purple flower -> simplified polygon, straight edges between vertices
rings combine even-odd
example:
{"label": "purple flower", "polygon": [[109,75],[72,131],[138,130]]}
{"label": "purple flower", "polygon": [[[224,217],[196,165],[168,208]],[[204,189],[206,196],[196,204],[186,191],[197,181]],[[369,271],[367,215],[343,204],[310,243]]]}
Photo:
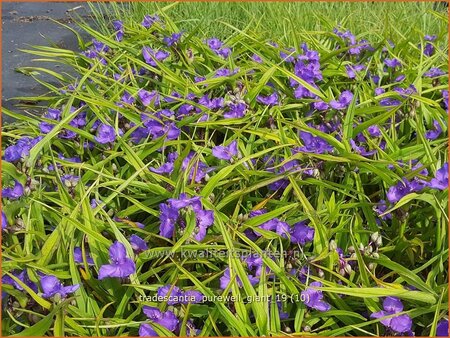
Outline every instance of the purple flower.
{"label": "purple flower", "polygon": [[317,101],[319,102],[314,102],[313,105],[314,109],[320,110],[323,111],[329,109],[329,105],[326,102],[322,101]]}
{"label": "purple flower", "polygon": [[225,59],[229,57],[231,54],[231,48],[227,47],[225,47],[214,51],[215,53]]}
{"label": "purple flower", "polygon": [[119,20],[113,21],[113,26],[116,31],[116,40],[120,42],[121,41],[122,41],[124,33],[123,26],[123,22]]}
{"label": "purple flower", "polygon": [[444,190],[448,188],[448,162],[446,162],[441,168],[436,171],[435,179],[434,177],[430,182],[430,188],[441,190]]}
{"label": "purple flower", "polygon": [[115,131],[113,127],[109,125],[101,123],[98,128],[97,130],[97,134],[94,138],[98,143],[103,144],[112,143],[115,141],[116,137]]}
{"label": "purple flower", "polygon": [[331,100],[329,104],[332,108],[340,110],[344,109],[349,106],[353,98],[353,94],[349,91],[346,91],[342,92],[338,100]]}
{"label": "purple flower", "polygon": [[65,298],[69,294],[75,292],[81,286],[78,284],[74,285],[65,287],[55,276],[43,276],[41,279],[41,286],[43,291],[42,298],[50,298],[57,294],[61,295],[61,298]]}
{"label": "purple flower", "polygon": [[237,142],[236,140],[231,142],[228,146],[216,146],[212,148],[212,152],[213,156],[219,159],[227,160],[228,161],[232,159],[233,157],[238,155],[238,147]]}
{"label": "purple flower", "polygon": [[[411,330],[412,322],[411,318],[406,314],[402,314],[404,315],[400,315],[380,320],[383,325],[399,333],[409,332]],[[403,311],[403,304],[398,298],[394,297],[386,297],[383,302],[383,306],[384,310],[378,312],[372,313],[370,317],[377,319],[392,315]]]}
{"label": "purple flower", "polygon": [[163,42],[169,47],[177,43],[180,39],[183,33],[181,32],[177,33],[174,33],[170,36],[163,38]]}
{"label": "purple flower", "polygon": [[315,309],[322,312],[328,311],[331,309],[331,305],[324,301],[323,300],[323,296],[322,291],[311,288],[311,286],[314,287],[322,287],[322,283],[320,282],[312,282],[308,288],[304,291],[301,292],[302,298],[303,299],[305,299],[304,304],[310,308]]}
{"label": "purple flower", "polygon": [[262,257],[258,254],[250,254],[245,260],[245,262],[247,266],[250,271],[254,272],[255,276],[260,276],[262,272],[263,265],[263,261]]}
{"label": "purple flower", "polygon": [[65,186],[69,188],[74,187],[78,184],[80,177],[75,175],[66,174],[62,176],[61,175],[61,180]]}
{"label": "purple flower", "polygon": [[205,94],[199,101],[198,103],[202,105],[203,105],[211,110],[217,110],[224,107],[224,98],[221,97],[209,99],[208,94]]}
{"label": "purple flower", "polygon": [[434,46],[430,43],[426,43],[426,45],[425,45],[423,54],[427,56],[432,56],[434,54],[435,50]]}
{"label": "purple flower", "polygon": [[180,129],[176,127],[175,122],[164,121],[166,122],[160,121],[162,113],[168,110],[164,110],[155,114],[156,119],[143,114],[141,115],[141,119],[144,123],[144,124],[148,129],[149,133],[151,134],[153,138],[157,138],[161,137],[165,135],[168,140],[174,140],[178,138],[181,133]]}
{"label": "purple flower", "polygon": [[[277,218],[273,218],[259,226],[261,229],[269,231],[274,231],[279,235],[285,238],[287,238],[290,231],[290,227],[288,223],[282,221]],[[258,237],[259,236],[261,234],[257,233]]]}
{"label": "purple flower", "polygon": [[8,223],[6,215],[2,210],[1,214],[2,222],[2,230],[6,229],[8,225]]}
{"label": "purple flower", "polygon": [[[158,324],[173,332],[177,327],[179,323],[178,319],[172,311],[161,312],[158,308],[154,307],[144,306],[143,309],[144,314],[149,318],[151,322]],[[139,336],[155,337],[159,336],[150,324],[144,324],[146,323],[140,325],[139,332]]]}
{"label": "purple flower", "polygon": [[178,219],[178,209],[175,208],[164,203],[163,203],[161,204],[160,205],[160,236],[167,238],[172,238],[174,233],[175,225]]}
{"label": "purple flower", "polygon": [[[203,210],[199,195],[191,198],[188,198],[186,194],[182,193],[178,199],[171,198],[167,202],[167,204],[161,204],[160,207],[161,214],[160,218],[161,222],[160,232],[163,237],[172,238],[176,223],[179,219],[179,210],[187,207],[191,207],[195,214],[196,220],[196,227],[193,233],[193,238],[198,241],[202,241],[206,235],[207,229],[209,227],[214,223],[214,214],[212,210]],[[179,223],[185,224],[183,221]]]}
{"label": "purple flower", "polygon": [[380,80],[380,77],[377,75],[373,75],[371,78],[373,82],[373,83],[378,85]]}
{"label": "purple flower", "polygon": [[145,241],[137,235],[134,234],[130,236],[129,241],[132,248],[135,253],[137,254],[144,251],[148,250],[148,247]]}
{"label": "purple flower", "polygon": [[[223,291],[227,288],[231,281],[230,269],[231,268],[227,267],[224,272],[224,274],[220,279],[220,287]],[[259,282],[259,278],[251,275],[248,275],[249,280],[252,285],[253,285]],[[238,286],[241,287],[243,285],[241,280],[236,274],[235,279],[236,281]]]}
{"label": "purple flower", "polygon": [[390,59],[386,58],[384,61],[385,65],[390,68],[402,67],[401,66],[401,64],[399,60],[395,58]]}
{"label": "purple flower", "polygon": [[398,99],[389,98],[385,98],[381,100],[380,101],[380,105],[383,106],[397,106],[401,104],[401,101],[397,100]]}
{"label": "purple flower", "polygon": [[298,148],[298,151],[304,152],[308,152],[312,153],[321,154],[328,152],[332,152],[333,151],[333,147],[326,142],[326,141],[319,137],[315,137],[311,134],[307,132],[300,132],[300,137],[302,140],[304,144],[304,146]]}
{"label": "purple flower", "polygon": [[381,132],[378,126],[377,125],[373,125],[369,127],[368,128],[368,132],[370,136],[375,137],[379,137],[381,136]]}
{"label": "purple flower", "polygon": [[194,304],[201,303],[203,300],[204,296],[201,292],[194,290],[189,290],[185,292],[184,293],[182,299],[184,300],[180,303],[186,304],[190,303]]}
{"label": "purple flower", "polygon": [[178,210],[190,206],[192,206],[193,210],[197,210],[201,209],[201,201],[199,196],[195,196],[191,198],[188,197],[186,193],[181,193],[178,199],[176,199],[172,198],[167,201],[170,206]]}
{"label": "purple flower", "polygon": [[364,65],[345,65],[347,76],[352,79],[356,78],[356,74],[360,72],[365,70],[367,67]]}
{"label": "purple flower", "polygon": [[24,156],[28,155],[29,151],[25,152],[24,152],[22,147],[21,147],[16,144],[17,145],[12,145],[6,148],[4,152],[4,159],[8,162],[14,163],[22,159],[22,153]]}
{"label": "purple flower", "polygon": [[425,138],[429,140],[434,140],[438,138],[442,132],[442,129],[440,123],[436,120],[434,120],[433,123],[434,129],[430,130],[428,130],[425,134]]}
{"label": "purple flower", "polygon": [[[82,253],[82,249],[79,247],[75,247],[74,250],[74,259],[75,263],[84,264],[83,256]],[[85,252],[86,256],[86,261],[88,265],[94,265],[94,262],[88,251]]]}
{"label": "purple flower", "polygon": [[163,61],[168,57],[170,56],[170,53],[162,50],[156,51],[158,52],[153,51],[150,47],[142,47],[142,52],[145,62],[150,65],[154,67],[158,66],[157,65],[156,61]]}
{"label": "purple flower", "polygon": [[[47,112],[42,116],[45,118],[53,120],[58,121],[61,119],[61,111],[57,109],[49,108]],[[54,127],[54,124],[53,124],[46,122],[40,122],[39,127],[41,132],[45,134],[49,133]]]}
{"label": "purple flower", "polygon": [[196,158],[194,158],[195,154],[194,152],[190,152],[186,158],[182,161],[182,164],[181,169],[184,171],[190,168],[189,176],[189,180],[192,180],[194,178],[196,183],[200,183],[205,177],[207,173],[207,172],[211,170],[204,162],[200,161],[200,159]]}
{"label": "purple flower", "polygon": [[158,107],[160,104],[160,96],[158,92],[156,90],[149,92],[143,89],[141,89],[140,91],[139,89],[138,95],[141,101],[144,106],[148,106],[152,103],[154,103],[154,106]]}
{"label": "purple flower", "polygon": [[135,272],[136,268],[135,263],[131,259],[127,257],[126,252],[125,246],[120,242],[116,241],[111,245],[109,249],[109,253],[111,264],[102,265],[99,270],[98,279],[101,280],[108,277],[115,277],[122,278],[127,277]]}
{"label": "purple flower", "polygon": [[[148,129],[143,127],[138,127],[130,134],[130,138],[132,142],[136,144],[140,142],[143,139],[147,139],[145,138],[149,137],[150,133]],[[135,127],[135,124],[131,122],[130,125],[131,127]]]}
{"label": "purple flower", "polygon": [[411,332],[412,322],[412,320],[410,316],[406,314],[404,314],[391,318],[391,319],[389,327],[394,331],[400,333],[402,333]]}
{"label": "purple flower", "polygon": [[134,103],[135,102],[135,98],[129,93],[125,91],[121,99],[121,102],[128,104],[130,104],[130,105]]}
{"label": "purple flower", "polygon": [[448,113],[448,100],[449,102],[448,90],[442,90],[443,102],[445,108]]}
{"label": "purple flower", "polygon": [[247,105],[244,103],[240,103],[234,104],[232,103],[228,105],[228,111],[224,113],[224,118],[228,119],[235,118],[241,118],[245,116],[245,113],[247,109]]}
{"label": "purple flower", "polygon": [[215,50],[217,50],[221,48],[223,44],[219,39],[215,38],[211,38],[206,41],[210,49]]}
{"label": "purple flower", "polygon": [[268,106],[273,106],[278,104],[279,102],[279,98],[277,92],[273,92],[272,94],[267,96],[259,95],[257,97],[257,101]]}
{"label": "purple flower", "polygon": [[315,229],[306,225],[305,222],[299,222],[294,224],[292,229],[290,230],[291,240],[292,243],[297,244],[304,245],[308,242],[309,242],[313,241],[315,232]]}
{"label": "purple flower", "polygon": [[160,174],[167,174],[171,175],[174,169],[174,163],[170,162],[168,162],[163,164],[158,168],[150,167],[150,171]]}
{"label": "purple flower", "polygon": [[119,30],[123,29],[123,22],[119,20],[115,20],[117,21],[113,21],[112,24],[115,30]]}
{"label": "purple flower", "polygon": [[157,293],[158,297],[164,298],[167,302],[168,305],[175,305],[179,303],[181,298],[183,294],[181,290],[176,286],[169,285],[165,285],[167,286],[159,287]]}
{"label": "purple flower", "polygon": [[263,62],[262,58],[256,54],[253,54],[251,58],[254,62],[261,63]]}
{"label": "purple flower", "polygon": [[[13,272],[12,275],[13,275],[26,285],[32,289],[33,291],[37,293],[38,291],[37,285],[30,280],[28,276],[27,271],[24,269],[23,271],[19,273]],[[24,291],[23,287],[13,279],[9,276],[6,275],[2,277],[2,284],[6,284],[11,285],[16,289],[20,291]]]}
{"label": "purple flower", "polygon": [[436,336],[448,337],[449,335],[449,326],[448,319],[443,319],[437,324],[436,331]]}
{"label": "purple flower", "polygon": [[156,22],[160,22],[160,20],[159,16],[155,14],[156,15],[145,15],[141,24],[144,28],[149,28]]}
{"label": "purple flower", "polygon": [[290,63],[294,62],[295,58],[292,54],[291,56],[291,54],[296,51],[295,50],[294,48],[289,48],[288,47],[287,52],[282,51],[281,50],[279,54],[281,59],[286,62],[289,63]]}
{"label": "purple flower", "polygon": [[402,198],[407,195],[414,192],[420,191],[420,190],[424,187],[420,185],[413,181],[409,181],[405,178],[403,178],[403,180],[399,182],[394,186],[390,187],[387,193],[387,198],[389,202],[393,204],[397,202]]}
{"label": "purple flower", "polygon": [[397,76],[394,80],[394,82],[402,82],[406,77],[406,76],[402,74],[402,75]]}
{"label": "purple flower", "polygon": [[366,157],[374,154],[378,151],[376,150],[367,151],[365,147],[363,146],[358,146],[356,143],[353,139],[349,139],[351,140],[349,141],[353,150],[362,156]]}
{"label": "purple flower", "polygon": [[9,187],[2,189],[2,198],[5,198],[14,200],[20,198],[24,193],[24,188],[22,184],[19,181],[15,180],[14,187]]}
{"label": "purple flower", "polygon": [[223,47],[223,43],[218,39],[216,38],[213,38],[206,40],[206,42],[209,48],[216,54],[224,58],[227,58],[231,53],[231,49],[228,47]]}
{"label": "purple flower", "polygon": [[237,68],[232,71],[229,70],[231,69],[225,68],[220,68],[222,69],[218,69],[215,74],[214,77],[227,77],[235,74],[240,70]]}
{"label": "purple flower", "polygon": [[92,39],[92,44],[94,48],[97,52],[108,52],[110,49],[106,44],[96,40],[97,39]]}
{"label": "purple flower", "polygon": [[385,93],[385,89],[380,87],[379,87],[375,89],[375,95],[377,95],[377,96],[382,94]]}
{"label": "purple flower", "polygon": [[412,85],[411,85],[407,88],[401,88],[397,87],[393,90],[400,94],[403,98],[406,98],[411,95],[415,93],[417,93],[417,89]]}
{"label": "purple flower", "polygon": [[[383,214],[388,208],[385,200],[380,200],[376,207],[374,207],[374,211],[379,215]],[[384,220],[392,219],[392,217],[391,213],[389,213],[381,217],[381,219]]]}
{"label": "purple flower", "polygon": [[431,77],[429,78],[438,77],[446,74],[445,72],[438,68],[431,68],[431,69],[423,75],[426,77]]}
{"label": "purple flower", "polygon": [[214,222],[214,212],[211,210],[205,210],[199,209],[201,210],[194,210],[196,215],[196,223],[197,227],[194,230],[195,235],[193,236],[195,240],[200,242],[201,241],[205,238],[207,230]]}
{"label": "purple flower", "polygon": [[194,76],[194,81],[195,83],[202,82],[206,80],[206,77],[202,76],[196,76],[195,78]]}

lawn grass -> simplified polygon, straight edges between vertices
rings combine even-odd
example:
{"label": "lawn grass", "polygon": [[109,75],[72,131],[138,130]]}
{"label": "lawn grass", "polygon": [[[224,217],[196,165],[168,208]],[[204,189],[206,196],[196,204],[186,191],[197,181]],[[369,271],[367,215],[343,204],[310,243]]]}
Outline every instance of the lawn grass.
{"label": "lawn grass", "polygon": [[[95,12],[99,11],[114,19],[120,18],[125,21],[140,21],[145,14],[154,12],[166,6],[171,5],[166,13],[170,15],[180,29],[188,31],[195,29],[198,35],[206,37],[214,36],[223,39],[234,33],[229,24],[241,30],[248,26],[261,37],[289,42],[293,32],[302,30],[311,31],[318,31],[329,30],[336,26],[341,25],[355,34],[368,37],[381,36],[385,38],[395,40],[407,36],[413,39],[425,34],[433,34],[446,35],[448,30],[436,16],[435,8],[443,15],[447,15],[446,7],[429,2],[301,2],[181,2],[176,4],[168,2],[131,2],[120,5],[113,3],[105,5],[95,4]],[[100,14],[96,21],[100,23],[105,22]]]}

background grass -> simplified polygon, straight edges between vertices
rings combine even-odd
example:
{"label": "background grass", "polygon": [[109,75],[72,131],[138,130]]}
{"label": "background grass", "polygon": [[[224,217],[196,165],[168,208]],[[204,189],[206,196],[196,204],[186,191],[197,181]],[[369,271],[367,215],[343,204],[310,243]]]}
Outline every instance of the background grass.
{"label": "background grass", "polygon": [[[178,3],[166,11],[179,28],[188,31],[198,28],[197,35],[214,36],[220,38],[226,38],[234,32],[227,24],[232,25],[240,30],[248,26],[262,37],[289,40],[293,31],[300,30],[328,30],[340,24],[357,35],[363,35],[368,37],[381,36],[395,40],[407,36],[412,39],[419,37],[423,34],[447,34],[447,28],[443,27],[433,11],[435,9],[446,15],[447,8],[442,3],[424,2],[335,2],[331,3],[319,2],[201,2]],[[152,13],[174,2],[130,2],[121,4],[114,3],[91,6],[96,16],[96,22],[102,26],[107,22],[102,15],[116,19],[120,18],[125,21],[140,21],[145,14]]]}

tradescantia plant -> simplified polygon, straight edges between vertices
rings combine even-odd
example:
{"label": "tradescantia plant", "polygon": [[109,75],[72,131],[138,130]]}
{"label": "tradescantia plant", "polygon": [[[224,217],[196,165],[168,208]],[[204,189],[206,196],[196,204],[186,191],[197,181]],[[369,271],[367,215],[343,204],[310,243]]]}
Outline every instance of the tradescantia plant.
{"label": "tradescantia plant", "polygon": [[301,39],[294,47],[263,40],[248,30],[238,31],[226,40],[198,38],[194,33],[181,30],[163,12],[143,17],[141,22],[114,21],[107,35],[83,25],[93,41],[80,41],[81,53],[49,47],[36,47],[27,51],[45,60],[69,64],[79,77],[52,73],[61,82],[59,87],[35,78],[50,89],[48,94],[30,99],[45,104],[43,116],[21,116],[4,108],[3,113],[18,120],[3,128],[2,189],[3,310],[3,335],[135,336],[176,335],[218,336],[301,335],[442,335],[448,327],[448,256],[447,223],[448,152],[447,143],[448,86],[447,49],[440,36],[424,36],[421,41],[368,41],[340,27],[328,32],[299,32]]}

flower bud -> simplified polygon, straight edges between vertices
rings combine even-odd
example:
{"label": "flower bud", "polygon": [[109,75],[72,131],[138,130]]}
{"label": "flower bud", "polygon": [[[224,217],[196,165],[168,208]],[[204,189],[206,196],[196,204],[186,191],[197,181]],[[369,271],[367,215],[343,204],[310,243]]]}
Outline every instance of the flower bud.
{"label": "flower bud", "polygon": [[352,269],[351,265],[347,263],[344,268],[345,272],[350,275],[352,271]]}
{"label": "flower bud", "polygon": [[331,240],[329,243],[329,251],[335,251],[337,248],[337,242],[336,244],[335,240]]}
{"label": "flower bud", "polygon": [[377,232],[376,232],[372,234],[371,235],[371,242],[375,244],[377,247],[381,245],[382,243],[382,239],[381,235]]}
{"label": "flower bud", "polygon": [[355,253],[355,248],[353,246],[349,246],[347,250],[348,250],[349,253]]}
{"label": "flower bud", "polygon": [[34,190],[38,187],[40,183],[39,181],[35,179],[31,179],[30,187],[33,191]]}
{"label": "flower bud", "polygon": [[318,272],[319,279],[320,278],[324,278],[324,274],[323,270],[319,269]]}
{"label": "flower bud", "polygon": [[320,171],[316,168],[314,169],[313,170],[313,176],[315,179],[319,179],[320,177]]}
{"label": "flower bud", "polygon": [[29,196],[31,194],[31,190],[29,186],[25,186],[24,189],[24,194],[25,196]]}

